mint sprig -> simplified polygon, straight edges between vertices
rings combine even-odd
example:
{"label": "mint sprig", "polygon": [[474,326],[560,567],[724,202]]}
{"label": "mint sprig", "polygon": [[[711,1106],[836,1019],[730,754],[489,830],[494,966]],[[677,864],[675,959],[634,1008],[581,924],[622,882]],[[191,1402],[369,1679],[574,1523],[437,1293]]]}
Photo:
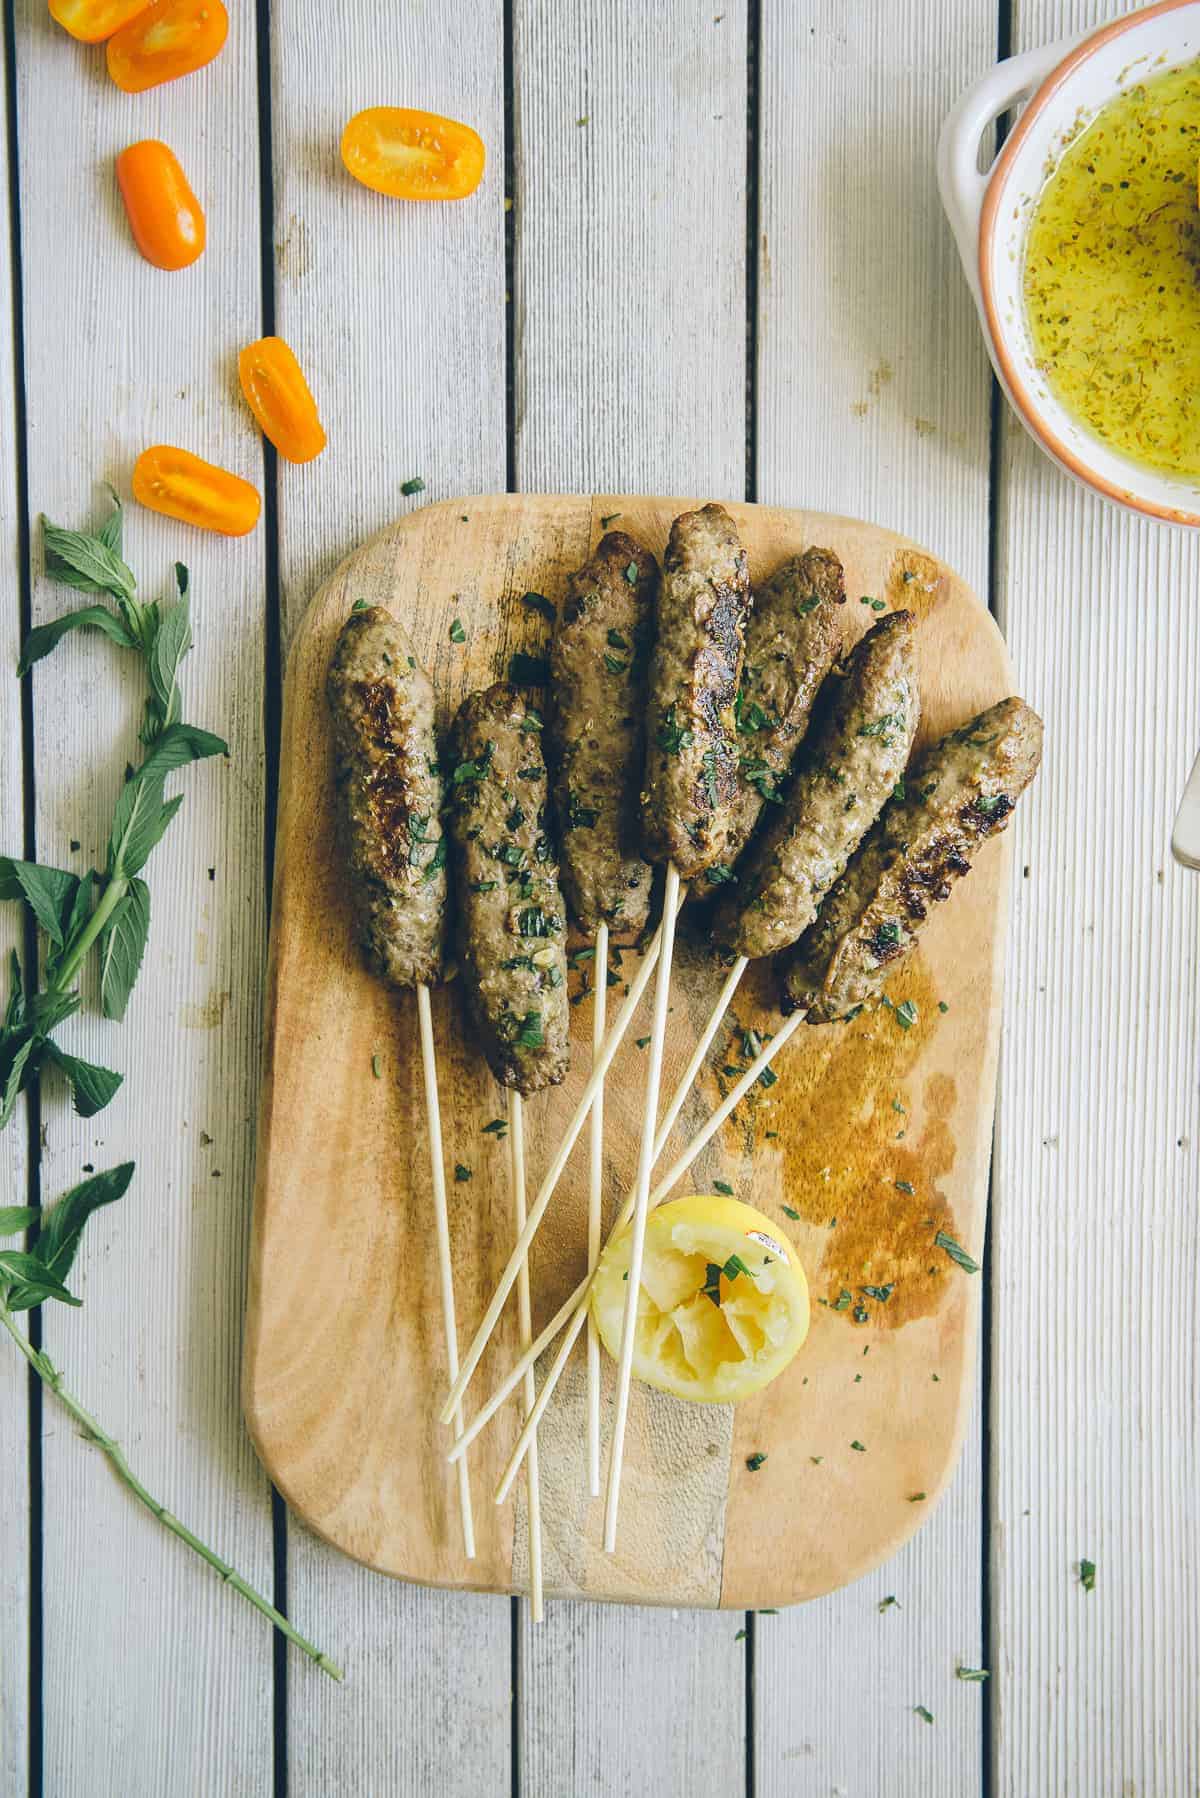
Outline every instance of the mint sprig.
{"label": "mint sprig", "polygon": [[[118,1441],[108,1434],[65,1385],[63,1375],[43,1350],[37,1349],[17,1323],[17,1315],[52,1299],[77,1308],[83,1302],[65,1286],[86,1225],[94,1212],[123,1198],[132,1180],[135,1164],[127,1163],[94,1176],[71,1190],[45,1215],[30,1207],[0,1207],[0,1322],[29,1364],[79,1426],[83,1439],[100,1449],[123,1484],[144,1507],[220,1575],[221,1579],[246,1599],[317,1666],[339,1682],[343,1671],[308,1640],[262,1595],[153,1497],[133,1472]],[[5,1248],[3,1241],[35,1225],[41,1219],[40,1232],[28,1250]]]}

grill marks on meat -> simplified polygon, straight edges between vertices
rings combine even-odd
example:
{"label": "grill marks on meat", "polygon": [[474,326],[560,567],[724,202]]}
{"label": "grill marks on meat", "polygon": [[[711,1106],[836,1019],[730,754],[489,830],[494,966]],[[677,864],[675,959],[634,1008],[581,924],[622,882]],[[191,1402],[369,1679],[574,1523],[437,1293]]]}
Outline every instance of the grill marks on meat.
{"label": "grill marks on meat", "polygon": [[440,822],[443,792],[435,739],[433,690],[427,675],[416,662],[408,635],[385,607],[371,607],[351,614],[339,633],[327,679],[327,695],[333,718],[338,806],[358,926],[370,964],[377,973],[399,988],[438,980],[443,960],[447,890],[446,857]]}
{"label": "grill marks on meat", "polygon": [[844,571],[833,551],[814,547],[784,563],[755,596],[747,631],[743,680],[736,704],[739,751],[738,791],[729,815],[722,861],[732,868],[749,841],[765,805],[779,802],[781,785],[807,729],[817,694],[841,648],[841,626],[837,608],[845,603]]}
{"label": "grill marks on meat", "polygon": [[742,672],[749,592],[746,556],[732,519],[722,507],[712,504],[673,521],[658,596],[656,642],[649,683],[643,843],[650,860],[674,861],[682,880],[690,880],[723,858],[729,809],[738,792],[738,754],[734,705]]}
{"label": "grill marks on meat", "polygon": [[592,936],[602,921],[619,935],[638,935],[648,918],[652,870],[639,851],[639,795],[644,759],[647,661],[658,570],[656,559],[622,531],[605,535],[590,560],[570,579],[551,653],[551,741],[555,806],[562,839],[562,883],[580,928]]}
{"label": "grill marks on meat", "polygon": [[468,697],[455,718],[448,826],[453,846],[458,903],[457,942],[471,1022],[496,1081],[525,1095],[562,1082],[569,1064],[566,970],[566,917],[547,820],[547,777],[541,744],[542,719],[519,691],[503,682]]}
{"label": "grill marks on meat", "polygon": [[913,615],[902,610],[880,620],[854,647],[837,679],[840,683],[828,713],[800,754],[801,765],[779,808],[773,808],[765,830],[747,852],[738,882],[719,906],[712,930],[714,942],[753,959],[788,947],[808,928],[825,896],[902,777],[919,719]]}
{"label": "grill marks on meat", "polygon": [[809,1023],[831,1022],[878,995],[891,968],[912,950],[932,906],[948,899],[955,882],[969,873],[979,845],[1005,828],[1019,796],[1033,779],[1040,764],[1043,732],[1040,718],[1019,698],[1007,698],[942,739],[920,756],[905,780],[903,797],[893,799],[825,902],[815,923],[780,967],[783,1010],[807,1009]]}

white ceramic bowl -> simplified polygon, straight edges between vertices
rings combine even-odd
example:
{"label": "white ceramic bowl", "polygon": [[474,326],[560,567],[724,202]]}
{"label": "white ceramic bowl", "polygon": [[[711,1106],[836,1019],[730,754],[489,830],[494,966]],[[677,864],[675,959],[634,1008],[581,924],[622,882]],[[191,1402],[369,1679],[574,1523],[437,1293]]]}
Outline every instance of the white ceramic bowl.
{"label": "white ceramic bowl", "polygon": [[[1083,38],[1069,39],[999,64],[961,100],[944,125],[938,148],[939,185],[996,372],[1019,416],[1041,447],[1070,474],[1110,499],[1143,514],[1177,524],[1200,526],[1200,482],[1144,468],[1106,445],[1062,406],[1037,368],[1022,295],[1025,240],[1035,201],[1069,138],[1109,100],[1148,75],[1200,58],[1200,0],[1164,0],[1122,17]],[[1024,110],[989,171],[979,172],[980,149],[995,118],[1024,100]]]}

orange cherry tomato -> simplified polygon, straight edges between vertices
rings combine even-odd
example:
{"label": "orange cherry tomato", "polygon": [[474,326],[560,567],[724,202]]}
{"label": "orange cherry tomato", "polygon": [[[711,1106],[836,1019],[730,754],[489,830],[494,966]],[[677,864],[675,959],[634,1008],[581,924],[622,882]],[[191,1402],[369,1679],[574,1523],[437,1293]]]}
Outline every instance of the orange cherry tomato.
{"label": "orange cherry tomato", "polygon": [[180,448],[160,444],[146,450],[137,458],[132,477],[133,496],[144,506],[189,524],[230,536],[240,536],[255,528],[261,509],[260,495],[250,483]]}
{"label": "orange cherry tomato", "polygon": [[273,335],[256,341],[240,351],[238,362],[239,377],[243,393],[263,433],[285,459],[297,464],[310,461],[322,452],[327,442],[314,399],[294,354],[285,340]]}
{"label": "orange cherry tomato", "polygon": [[341,156],[349,173],[369,188],[393,197],[416,200],[455,200],[467,197],[477,188],[484,172],[486,150],[481,139],[469,126],[435,114],[407,108],[377,107],[358,112],[346,125],[341,142]]}
{"label": "orange cherry tomato", "polygon": [[144,140],[127,147],[117,158],[116,169],[119,186],[136,246],[147,261],[162,270],[178,270],[196,262],[206,246],[205,216],[175,155],[166,144],[156,140]]}
{"label": "orange cherry tomato", "polygon": [[147,0],[49,0],[49,11],[54,20],[76,39],[86,43],[96,43],[108,38],[146,7]]}
{"label": "orange cherry tomato", "polygon": [[109,73],[116,86],[133,94],[179,78],[209,64],[224,46],[228,30],[228,16],[222,0],[153,0],[108,40],[106,55]]}

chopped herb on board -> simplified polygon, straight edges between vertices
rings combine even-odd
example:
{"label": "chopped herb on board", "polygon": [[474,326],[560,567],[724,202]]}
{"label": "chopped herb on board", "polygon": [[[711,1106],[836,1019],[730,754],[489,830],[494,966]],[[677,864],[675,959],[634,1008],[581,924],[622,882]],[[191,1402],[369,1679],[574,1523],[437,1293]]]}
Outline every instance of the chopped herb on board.
{"label": "chopped herb on board", "polygon": [[631,560],[627,565],[624,571],[624,575],[627,582],[630,586],[636,585],[638,578],[638,567],[636,561]]}
{"label": "chopped herb on board", "polygon": [[904,1180],[898,1180],[894,1183],[896,1190],[914,1196],[914,1188],[911,1182]]}
{"label": "chopped herb on board", "polygon": [[878,1607],[879,1612],[883,1613],[892,1607],[901,1608],[897,1599],[894,1595],[887,1595],[879,1602]]}
{"label": "chopped herb on board", "polygon": [[947,1003],[943,1001],[938,1001],[938,1009],[941,1014],[945,1014],[949,1012],[949,1007]]}
{"label": "chopped herb on board", "polygon": [[552,623],[557,620],[557,610],[554,604],[541,594],[531,591],[527,591],[521,595],[521,603],[528,608],[535,611]]}
{"label": "chopped herb on board", "polygon": [[832,1307],[835,1311],[843,1312],[849,1309],[852,1302],[852,1294],[848,1289],[842,1288],[837,1299],[834,1303]]}
{"label": "chopped herb on board", "polygon": [[965,1682],[982,1683],[990,1677],[990,1670],[983,1668],[972,1668],[960,1666],[956,1669],[956,1677],[960,1680]]}
{"label": "chopped herb on board", "polygon": [[927,1495],[923,1490],[922,1491],[909,1495],[908,1502],[913,1503],[925,1501]]}
{"label": "chopped herb on board", "polygon": [[380,1055],[376,1053],[372,1055],[371,1062],[372,1073],[374,1078],[378,1080],[382,1078],[382,1063]]}
{"label": "chopped herb on board", "polygon": [[757,1451],[748,1456],[746,1460],[746,1466],[749,1471],[756,1472],[760,1470],[768,1457],[765,1452]]}
{"label": "chopped herb on board", "polygon": [[1079,1581],[1084,1590],[1090,1592],[1094,1590],[1096,1570],[1095,1562],[1085,1558],[1080,1560],[1079,1567]]}
{"label": "chopped herb on board", "polygon": [[714,1179],[712,1183],[715,1191],[723,1195],[732,1197],[734,1189],[730,1184],[722,1180]]}
{"label": "chopped herb on board", "polygon": [[706,1266],[704,1285],[702,1289],[703,1294],[711,1300],[713,1304],[719,1308],[721,1303],[720,1288],[721,1269],[719,1265],[709,1262]]}
{"label": "chopped herb on board", "polygon": [[681,749],[689,748],[694,741],[694,733],[690,728],[677,726],[675,715],[675,706],[671,705],[657,727],[656,740],[659,748],[668,754],[678,755]]}
{"label": "chopped herb on board", "polygon": [[400,488],[401,495],[410,496],[425,490],[425,483],[422,477],[412,477],[402,482]]}
{"label": "chopped herb on board", "polygon": [[860,1289],[864,1295],[882,1302],[887,1302],[894,1290],[894,1283],[882,1285],[865,1285]]}
{"label": "chopped herb on board", "polygon": [[893,1009],[896,1021],[901,1028],[907,1031],[918,1019],[918,1009],[914,1002],[907,999]]}
{"label": "chopped herb on board", "polygon": [[615,627],[607,630],[607,642],[610,647],[619,650],[629,650],[629,641]]}
{"label": "chopped herb on board", "polygon": [[617,513],[616,514],[602,515],[600,519],[601,528],[606,531],[613,522],[623,514]]}
{"label": "chopped herb on board", "polygon": [[502,1136],[507,1132],[507,1119],[500,1118],[491,1120],[482,1129],[483,1134]]}
{"label": "chopped herb on board", "polygon": [[650,1036],[645,1036],[635,1039],[636,1047],[640,1050],[644,1050],[651,1040]]}
{"label": "chopped herb on board", "polygon": [[939,1229],[934,1239],[935,1245],[940,1247],[961,1267],[967,1272],[972,1274],[980,1272],[978,1263],[945,1231]]}
{"label": "chopped herb on board", "polygon": [[851,1449],[857,1452],[866,1452],[865,1447],[859,1440],[853,1440],[850,1444]]}
{"label": "chopped herb on board", "polygon": [[793,1208],[785,1204],[780,1207],[786,1216],[795,1221],[799,1221],[801,1216],[799,1212]]}
{"label": "chopped herb on board", "polygon": [[465,630],[460,619],[456,617],[449,628],[449,635],[450,641],[456,644],[461,644],[465,642],[466,638]]}
{"label": "chopped herb on board", "polygon": [[363,597],[356,599],[351,608],[351,612],[355,614],[363,612],[369,609],[369,602]]}
{"label": "chopped herb on board", "polygon": [[619,675],[628,671],[629,663],[605,651],[603,659],[606,671],[614,675]]}
{"label": "chopped herb on board", "polygon": [[456,1182],[463,1183],[469,1181],[472,1177],[472,1169],[467,1165],[460,1163],[456,1163],[455,1168],[455,1178]]}
{"label": "chopped herb on board", "polygon": [[919,1716],[922,1720],[929,1724],[933,1724],[934,1720],[933,1714],[923,1705],[918,1705],[914,1707],[914,1713]]}

